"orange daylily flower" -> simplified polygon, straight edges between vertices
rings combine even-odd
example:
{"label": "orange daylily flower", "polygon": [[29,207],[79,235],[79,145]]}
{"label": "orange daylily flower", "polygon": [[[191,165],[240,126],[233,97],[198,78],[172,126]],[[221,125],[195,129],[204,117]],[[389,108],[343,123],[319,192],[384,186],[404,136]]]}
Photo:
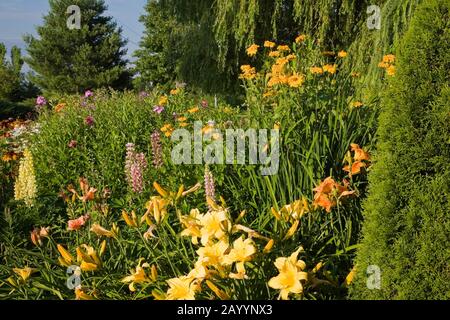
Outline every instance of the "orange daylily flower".
{"label": "orange daylily flower", "polygon": [[86,202],[94,200],[95,192],[97,192],[97,189],[90,187],[88,181],[84,178],[80,178],[79,181],[80,188],[82,192],[82,196],[79,196],[78,192],[71,186],[68,187],[68,190],[79,198],[81,201]]}
{"label": "orange daylily flower", "polygon": [[319,186],[312,190],[316,192],[314,199],[314,206],[325,208],[326,212],[330,212],[333,207],[337,205],[337,200],[343,197],[352,195],[356,192],[348,190],[348,182],[344,180],[343,185],[336,182],[332,177],[329,177],[319,184]]}
{"label": "orange daylily flower", "polygon": [[359,174],[360,173],[362,168],[366,167],[366,165],[364,162],[360,161],[357,161],[352,164],[351,168],[351,170],[349,165],[348,165],[343,168],[344,171],[349,173],[350,175],[350,176]]}
{"label": "orange daylily flower", "polygon": [[357,144],[353,144],[355,143],[351,144],[351,149],[354,153],[355,152],[354,160],[357,161],[364,161],[362,160],[370,161],[370,155],[365,151]]}
{"label": "orange daylily flower", "polygon": [[68,221],[68,230],[70,230],[72,231],[81,229],[89,219],[91,217],[88,215],[83,215],[85,216],[80,216],[79,218],[71,220]]}

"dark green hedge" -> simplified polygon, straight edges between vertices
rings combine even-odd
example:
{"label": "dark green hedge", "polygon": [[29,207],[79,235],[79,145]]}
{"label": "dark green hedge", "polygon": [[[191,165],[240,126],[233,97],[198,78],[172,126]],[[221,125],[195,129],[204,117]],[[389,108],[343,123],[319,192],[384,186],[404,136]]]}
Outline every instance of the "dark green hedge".
{"label": "dark green hedge", "polygon": [[[397,75],[390,80],[389,88],[383,96],[378,133],[379,141],[375,164],[370,175],[370,194],[364,205],[365,217],[361,245],[356,258],[358,273],[349,295],[354,299],[450,299],[450,293],[450,87],[450,0],[431,0],[422,2],[415,13],[408,30],[397,49]],[[371,264],[381,268],[381,288],[372,290],[367,289],[367,268]]]}

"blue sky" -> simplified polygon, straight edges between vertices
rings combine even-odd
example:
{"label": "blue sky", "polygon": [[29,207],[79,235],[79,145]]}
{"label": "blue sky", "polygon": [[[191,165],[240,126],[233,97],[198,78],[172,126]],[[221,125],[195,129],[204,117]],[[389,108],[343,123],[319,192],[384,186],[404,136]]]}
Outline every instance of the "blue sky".
{"label": "blue sky", "polygon": [[[25,46],[22,36],[27,33],[36,34],[35,30],[35,26],[42,24],[42,18],[47,12],[49,8],[48,0],[0,0],[0,41],[6,44],[8,51],[12,46],[16,45],[22,48],[22,53],[26,55]],[[112,16],[123,29],[123,36],[129,40],[128,45],[128,57],[130,58],[133,51],[137,49],[143,30],[143,26],[138,20],[140,16],[144,13],[144,6],[148,0],[104,0],[108,8],[107,15]]]}

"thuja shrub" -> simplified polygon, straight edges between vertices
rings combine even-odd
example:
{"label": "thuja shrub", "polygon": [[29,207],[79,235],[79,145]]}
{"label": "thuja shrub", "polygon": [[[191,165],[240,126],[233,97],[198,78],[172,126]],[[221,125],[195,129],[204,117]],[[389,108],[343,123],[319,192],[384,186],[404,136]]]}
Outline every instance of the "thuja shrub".
{"label": "thuja shrub", "polygon": [[[354,286],[351,290],[351,297],[357,299],[450,299],[449,245],[450,225],[449,217],[450,207],[450,107],[449,73],[450,61],[450,26],[449,22],[450,0],[425,1],[418,9],[407,32],[399,45],[397,55],[397,72],[390,82],[390,86],[383,98],[378,132],[379,136],[378,152],[374,166],[369,178],[370,194],[365,204],[365,222],[363,227],[362,242],[357,254],[356,265],[357,272]],[[367,274],[368,266],[379,266],[379,274]]]}

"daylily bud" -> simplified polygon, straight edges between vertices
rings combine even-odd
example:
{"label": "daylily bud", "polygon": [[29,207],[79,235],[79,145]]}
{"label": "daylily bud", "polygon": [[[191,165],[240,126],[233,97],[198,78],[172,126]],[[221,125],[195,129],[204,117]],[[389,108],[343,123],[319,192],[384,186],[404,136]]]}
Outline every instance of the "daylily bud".
{"label": "daylily bud", "polygon": [[274,244],[274,240],[272,238],[266,245],[263,250],[264,253],[269,253],[271,250]]}
{"label": "daylily bud", "polygon": [[72,263],[74,260],[73,256],[62,246],[58,244],[57,247],[57,249],[61,255],[63,259],[66,263]]}
{"label": "daylily bud", "polygon": [[153,281],[156,281],[158,276],[157,269],[155,265],[152,265],[151,268],[151,277]]}
{"label": "daylily bud", "polygon": [[283,240],[286,240],[290,238],[294,235],[298,228],[299,224],[299,220],[296,220],[295,222],[288,231]]}
{"label": "daylily bud", "polygon": [[[137,225],[136,221],[132,220],[132,219],[126,211],[122,211],[122,216],[125,221],[127,225],[134,228],[138,226]],[[132,214],[133,216],[133,213]]]}
{"label": "daylily bud", "polygon": [[271,211],[273,215],[274,215],[277,220],[281,220],[281,216],[278,211],[276,211],[272,206]]}
{"label": "daylily bud", "polygon": [[176,200],[177,200],[181,197],[182,197],[184,190],[184,185],[181,185],[178,191],[176,196]]}
{"label": "daylily bud", "polygon": [[168,197],[169,195],[167,191],[165,190],[155,181],[153,184],[154,187],[159,194],[164,198]]}
{"label": "daylily bud", "polygon": [[41,240],[38,229],[34,229],[31,233],[31,239],[32,243],[36,246],[38,246],[42,245],[42,241]]}
{"label": "daylily bud", "polygon": [[206,283],[209,288],[222,300],[228,300],[229,298],[227,294],[221,290],[213,283],[209,280],[206,280]]}
{"label": "daylily bud", "polygon": [[166,298],[165,294],[158,291],[159,290],[154,290],[153,289],[152,294],[156,301],[157,300],[165,300]]}
{"label": "daylily bud", "polygon": [[101,243],[99,255],[100,255],[100,257],[103,255],[106,249],[106,240],[102,240],[104,241]]}

